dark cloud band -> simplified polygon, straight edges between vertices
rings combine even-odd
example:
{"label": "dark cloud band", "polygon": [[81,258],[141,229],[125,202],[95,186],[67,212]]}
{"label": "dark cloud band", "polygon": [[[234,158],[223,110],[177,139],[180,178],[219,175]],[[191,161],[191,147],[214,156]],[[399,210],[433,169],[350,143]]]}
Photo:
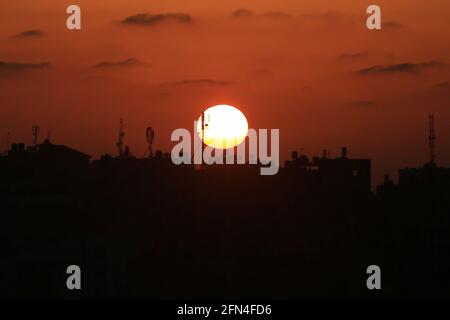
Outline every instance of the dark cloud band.
{"label": "dark cloud band", "polygon": [[247,18],[253,16],[253,14],[250,10],[243,8],[241,8],[236,10],[232,13],[232,17],[235,18]]}
{"label": "dark cloud band", "polygon": [[172,82],[161,83],[161,85],[166,86],[172,86],[191,85],[206,85],[225,86],[234,84],[234,82],[228,81],[217,80],[209,79],[186,79],[184,80],[183,80]]}
{"label": "dark cloud band", "polygon": [[384,74],[407,73],[411,73],[418,72],[424,69],[435,68],[442,68],[446,65],[438,61],[429,61],[431,62],[415,63],[405,63],[397,64],[381,65],[377,65],[362,69],[358,70],[357,73],[362,75],[379,74]]}
{"label": "dark cloud band", "polygon": [[133,67],[140,66],[144,64],[138,60],[134,58],[130,58],[128,59],[116,62],[103,61],[94,65],[93,68],[100,69],[114,68]]}
{"label": "dark cloud band", "polygon": [[156,14],[142,13],[130,16],[121,21],[122,24],[127,25],[155,26],[167,22],[173,22],[181,24],[192,24],[192,18],[190,15],[182,13],[170,13]]}
{"label": "dark cloud band", "polygon": [[50,63],[49,62],[37,63],[28,63],[8,62],[0,61],[0,74],[11,73],[15,73],[28,71],[33,70],[42,70],[51,69],[52,67]]}
{"label": "dark cloud band", "polygon": [[40,31],[42,30],[32,29],[34,30],[29,30],[19,33],[14,36],[16,38],[35,38],[44,36],[44,32]]}

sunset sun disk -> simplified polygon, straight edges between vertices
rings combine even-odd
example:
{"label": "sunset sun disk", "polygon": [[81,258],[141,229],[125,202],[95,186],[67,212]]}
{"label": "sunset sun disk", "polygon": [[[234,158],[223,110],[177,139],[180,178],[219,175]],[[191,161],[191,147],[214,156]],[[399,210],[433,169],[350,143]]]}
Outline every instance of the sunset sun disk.
{"label": "sunset sun disk", "polygon": [[[203,140],[205,144],[213,148],[226,149],[234,147],[240,144],[246,138],[248,130],[248,123],[246,118],[240,110],[230,105],[216,105],[211,107],[210,107],[203,113],[204,117],[204,135]],[[203,135],[202,124],[202,114],[197,122],[197,133],[201,139]]]}

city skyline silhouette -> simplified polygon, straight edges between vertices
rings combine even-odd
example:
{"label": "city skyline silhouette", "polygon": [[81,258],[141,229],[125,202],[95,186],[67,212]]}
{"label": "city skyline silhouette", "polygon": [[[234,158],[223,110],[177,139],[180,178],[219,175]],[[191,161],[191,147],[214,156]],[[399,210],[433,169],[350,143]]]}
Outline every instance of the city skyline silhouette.
{"label": "city skyline silhouette", "polygon": [[[430,161],[422,167],[401,169],[399,183],[395,185],[388,176],[374,193],[371,189],[371,159],[352,159],[344,146],[339,157],[330,158],[325,150],[322,156],[310,158],[295,150],[276,176],[260,176],[256,165],[210,165],[199,170],[193,165],[173,165],[169,153],[156,150],[153,155],[140,158],[133,156],[125,144],[117,143],[117,156],[105,155],[91,162],[91,156],[66,146],[53,144],[48,138],[33,146],[13,143],[7,155],[0,158],[0,200],[4,209],[2,228],[3,275],[13,274],[2,280],[2,298],[166,298],[286,298],[366,298],[371,295],[365,288],[365,268],[375,261],[387,272],[383,285],[384,291],[376,296],[387,298],[448,298],[448,269],[450,262],[446,253],[449,245],[450,169],[436,165],[433,152],[434,136],[430,120]],[[87,270],[82,293],[73,295],[66,290],[63,270],[74,261]],[[33,126],[35,137],[40,128]],[[429,268],[434,271],[430,282]],[[118,139],[124,137],[120,129]]]}

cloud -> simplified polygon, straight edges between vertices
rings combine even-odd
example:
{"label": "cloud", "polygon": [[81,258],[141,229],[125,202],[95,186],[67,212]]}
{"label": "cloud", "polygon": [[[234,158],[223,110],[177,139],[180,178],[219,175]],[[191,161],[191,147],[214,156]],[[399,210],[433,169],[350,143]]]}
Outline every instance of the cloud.
{"label": "cloud", "polygon": [[445,81],[438,83],[432,87],[439,89],[446,89],[446,90],[450,89],[450,82],[446,81]]}
{"label": "cloud", "polygon": [[98,63],[93,66],[93,68],[99,69],[116,68],[124,68],[135,67],[143,65],[143,63],[133,58],[129,58],[121,61],[116,62],[112,62],[106,61]]}
{"label": "cloud", "polygon": [[248,18],[254,15],[253,14],[253,13],[247,9],[243,8],[241,8],[236,10],[232,13],[232,17],[235,18]]}
{"label": "cloud", "polygon": [[329,11],[325,12],[321,12],[311,13],[302,14],[300,17],[306,20],[318,21],[322,21],[327,23],[330,24],[334,24],[338,22],[349,22],[349,21],[353,22],[355,18],[355,16],[349,14],[344,12],[336,11]]}
{"label": "cloud", "polygon": [[192,85],[198,85],[219,86],[226,86],[234,84],[234,82],[228,81],[219,80],[207,79],[184,79],[184,80],[172,82],[168,82],[162,83],[159,85],[166,86],[173,86]]}
{"label": "cloud", "polygon": [[391,59],[395,56],[391,53],[387,52],[376,52],[360,51],[362,52],[347,53],[343,53],[337,56],[337,60],[345,62],[348,61],[353,61],[362,60],[366,59],[370,57],[380,57],[390,59]]}
{"label": "cloud", "polygon": [[[292,17],[288,14],[284,12],[278,11],[269,11],[257,16],[260,17],[270,19],[279,20],[291,18]],[[247,9],[243,8],[241,8],[236,10],[231,14],[232,18],[250,18],[254,16],[255,14],[251,11]]]}
{"label": "cloud", "polygon": [[383,23],[382,24],[382,28],[393,29],[397,30],[404,29],[405,27],[405,26],[395,21],[388,21]]}
{"label": "cloud", "polygon": [[383,65],[377,65],[355,71],[360,75],[379,74],[385,74],[406,73],[415,73],[420,71],[424,69],[437,68],[441,68],[446,66],[443,63],[435,60],[427,62],[419,63],[406,63]]}
{"label": "cloud", "polygon": [[33,29],[34,30],[29,30],[19,33],[14,36],[16,38],[35,38],[43,36],[44,34],[41,30]]}
{"label": "cloud", "polygon": [[0,61],[0,75],[20,73],[33,70],[45,70],[53,68],[49,62],[37,63],[26,63],[12,62],[8,62]]}
{"label": "cloud", "polygon": [[167,13],[157,14],[141,13],[127,17],[121,21],[122,24],[127,25],[155,26],[168,22],[172,22],[180,24],[192,24],[192,18],[190,15],[182,13]]}
{"label": "cloud", "polygon": [[351,107],[361,107],[365,108],[368,107],[372,107],[376,105],[374,102],[365,100],[360,100],[362,101],[354,101],[343,104],[342,106]]}
{"label": "cloud", "polygon": [[261,15],[266,18],[277,19],[285,19],[290,18],[292,17],[288,14],[283,12],[275,11],[277,12],[273,11],[275,12],[267,12]]}

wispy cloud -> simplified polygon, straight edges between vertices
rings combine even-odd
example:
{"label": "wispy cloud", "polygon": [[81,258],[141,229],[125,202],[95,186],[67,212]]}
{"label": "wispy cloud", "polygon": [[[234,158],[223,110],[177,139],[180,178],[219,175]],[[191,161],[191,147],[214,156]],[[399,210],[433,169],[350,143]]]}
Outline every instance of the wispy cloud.
{"label": "wispy cloud", "polygon": [[163,13],[157,14],[143,13],[138,14],[127,17],[121,21],[122,24],[127,25],[153,26],[156,26],[167,22],[171,22],[181,24],[191,24],[193,20],[189,14],[181,13]]}
{"label": "wispy cloud", "polygon": [[44,36],[44,32],[40,30],[36,29],[31,29],[33,30],[29,30],[18,33],[19,34],[14,35],[14,38],[35,38]]}
{"label": "wispy cloud", "polygon": [[377,57],[390,59],[394,57],[395,56],[391,53],[387,52],[376,52],[362,51],[358,52],[352,52],[339,54],[336,59],[343,62],[348,62],[362,60],[367,59],[371,57]]}
{"label": "wispy cloud", "polygon": [[291,15],[281,11],[271,11],[256,15],[251,11],[245,8],[239,8],[231,13],[231,17],[234,18],[250,18],[254,16],[259,17],[276,20],[280,20],[284,19],[291,18]]}
{"label": "wispy cloud", "polygon": [[291,18],[291,15],[288,14],[284,12],[276,11],[272,11],[274,12],[267,12],[262,14],[262,17],[274,19],[284,19]]}
{"label": "wispy cloud", "polygon": [[442,68],[446,66],[444,63],[434,60],[433,61],[418,63],[404,63],[396,64],[380,65],[376,65],[358,70],[356,72],[361,75],[380,74],[384,74],[407,73],[415,73],[420,71],[424,69],[437,68]]}
{"label": "wispy cloud", "polygon": [[344,22],[353,21],[356,17],[352,15],[344,12],[338,11],[326,11],[328,12],[324,12],[306,13],[301,15],[300,17],[305,20],[310,20],[323,21],[331,24],[335,24],[337,22]]}
{"label": "wispy cloud", "polygon": [[115,62],[104,61],[96,64],[92,67],[98,69],[119,68],[125,68],[141,66],[143,65],[143,63],[133,58],[129,58],[124,60]]}
{"label": "wispy cloud", "polygon": [[35,63],[26,63],[12,62],[8,62],[0,61],[0,75],[11,74],[22,73],[27,71],[36,70],[45,70],[53,68],[49,62]]}
{"label": "wispy cloud", "polygon": [[235,18],[248,18],[254,15],[253,14],[250,10],[243,8],[239,8],[241,9],[238,9],[233,12],[232,13],[232,17]]}
{"label": "wispy cloud", "polygon": [[438,84],[434,85],[434,88],[441,89],[446,89],[446,90],[450,89],[450,82],[446,81],[442,81],[444,82],[436,83]]}
{"label": "wispy cloud", "polygon": [[398,30],[404,29],[405,27],[404,25],[398,22],[394,21],[389,21],[382,23],[382,28],[384,28]]}
{"label": "wispy cloud", "polygon": [[230,81],[217,80],[209,79],[186,79],[178,81],[161,83],[160,85],[165,86],[172,86],[193,85],[199,85],[218,86],[226,86],[234,84],[234,82]]}

